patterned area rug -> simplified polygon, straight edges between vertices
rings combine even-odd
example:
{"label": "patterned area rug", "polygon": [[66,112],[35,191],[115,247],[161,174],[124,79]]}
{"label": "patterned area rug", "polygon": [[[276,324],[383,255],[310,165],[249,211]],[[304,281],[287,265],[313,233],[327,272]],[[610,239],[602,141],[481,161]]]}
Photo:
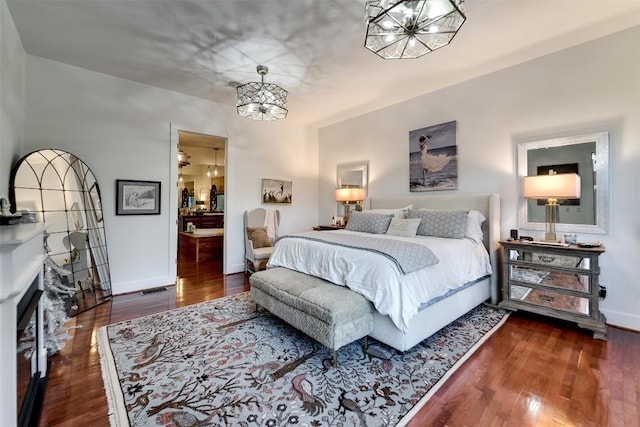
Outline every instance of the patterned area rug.
{"label": "patterned area rug", "polygon": [[463,361],[494,331],[506,320],[506,312],[481,305],[404,354],[370,338],[368,350],[363,350],[362,341],[340,348],[337,369],[331,365],[331,351],[267,312],[256,310],[248,292],[219,299],[103,327],[98,332],[100,358],[110,410],[110,421],[113,426],[171,425],[176,426],[290,426],[389,426],[404,425]]}

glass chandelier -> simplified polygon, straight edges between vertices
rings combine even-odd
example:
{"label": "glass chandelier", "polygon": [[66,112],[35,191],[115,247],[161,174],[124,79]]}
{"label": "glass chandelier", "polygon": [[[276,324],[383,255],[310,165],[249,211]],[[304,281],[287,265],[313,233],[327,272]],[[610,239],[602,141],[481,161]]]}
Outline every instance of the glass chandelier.
{"label": "glass chandelier", "polygon": [[264,76],[269,72],[266,66],[259,65],[256,70],[261,76],[261,82],[251,82],[237,87],[237,110],[239,115],[245,117],[255,120],[275,120],[285,118],[288,112],[287,107],[287,98],[288,92],[276,84],[264,83]]}
{"label": "glass chandelier", "polygon": [[181,149],[180,149],[177,156],[178,160],[178,166],[181,168],[185,166],[190,165],[190,161],[191,156],[190,156]]}
{"label": "glass chandelier", "polygon": [[417,58],[450,43],[466,19],[463,10],[464,0],[367,0],[365,8],[367,29],[364,46],[384,59],[394,59]]}

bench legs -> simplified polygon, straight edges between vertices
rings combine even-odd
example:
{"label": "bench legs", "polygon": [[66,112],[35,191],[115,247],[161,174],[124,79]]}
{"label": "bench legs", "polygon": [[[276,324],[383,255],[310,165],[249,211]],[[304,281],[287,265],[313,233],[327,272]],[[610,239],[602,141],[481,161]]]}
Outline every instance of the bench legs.
{"label": "bench legs", "polygon": [[[333,366],[334,368],[337,367],[337,350],[334,350],[333,353]],[[363,349],[365,352],[368,348],[368,336],[364,336],[364,342]]]}

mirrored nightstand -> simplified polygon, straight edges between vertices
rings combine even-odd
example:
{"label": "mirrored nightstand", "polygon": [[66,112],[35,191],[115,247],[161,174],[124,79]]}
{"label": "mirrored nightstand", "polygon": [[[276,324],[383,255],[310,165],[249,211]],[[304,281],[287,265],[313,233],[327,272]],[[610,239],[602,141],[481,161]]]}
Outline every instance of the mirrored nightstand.
{"label": "mirrored nightstand", "polygon": [[606,340],[607,327],[605,317],[599,312],[599,256],[606,251],[603,246],[592,248],[582,248],[575,245],[567,246],[550,246],[514,241],[502,241],[502,263],[503,267],[502,286],[502,299],[498,306],[514,310],[523,310],[575,322],[581,327],[592,330],[595,338]]}

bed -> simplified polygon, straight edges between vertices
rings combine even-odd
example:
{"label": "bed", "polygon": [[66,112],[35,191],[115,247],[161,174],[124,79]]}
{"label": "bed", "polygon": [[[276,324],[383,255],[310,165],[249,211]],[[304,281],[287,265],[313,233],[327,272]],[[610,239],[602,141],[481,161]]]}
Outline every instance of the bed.
{"label": "bed", "polygon": [[[388,261],[379,261],[372,264],[360,259],[364,251],[344,247],[334,247],[323,252],[322,243],[304,238],[288,238],[284,236],[276,243],[268,267],[283,267],[327,280],[338,285],[346,286],[370,299],[375,304],[374,327],[369,336],[404,352],[487,299],[496,304],[498,299],[497,264],[499,235],[499,198],[497,194],[460,193],[461,194],[373,198],[369,201],[371,212],[383,214],[410,206],[415,209],[479,211],[486,219],[482,224],[482,247],[478,241],[477,246],[486,248],[485,259],[480,262],[486,265],[486,271],[477,273],[478,277],[467,277],[464,283],[453,285],[440,283],[448,280],[445,261],[398,276],[397,280],[387,276],[380,266]],[[435,279],[437,291],[405,291],[427,281],[425,273]],[[433,247],[434,253],[441,255],[448,250],[448,245],[469,239],[450,239],[434,238],[444,245],[445,249]],[[346,231],[324,231],[315,233],[332,233],[344,235],[335,238],[339,240],[346,234],[369,234]],[[350,270],[348,274],[336,273],[335,267],[341,265]],[[465,251],[474,251],[474,245],[462,242]],[[416,239],[416,244],[422,245],[428,238]],[[361,287],[365,282],[371,285],[374,291]],[[395,239],[414,241],[409,238],[391,237]],[[355,277],[362,277],[362,280],[351,280]],[[457,258],[466,260],[470,255]]]}

